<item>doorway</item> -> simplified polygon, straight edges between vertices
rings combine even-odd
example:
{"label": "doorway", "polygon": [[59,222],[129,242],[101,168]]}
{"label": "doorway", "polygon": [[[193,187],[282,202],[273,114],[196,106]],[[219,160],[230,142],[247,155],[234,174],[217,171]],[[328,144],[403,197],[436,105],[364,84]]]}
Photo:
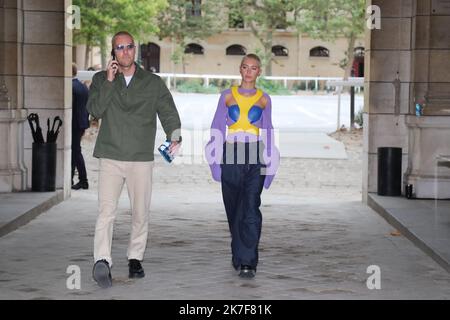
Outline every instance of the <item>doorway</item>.
{"label": "doorway", "polygon": [[152,72],[159,73],[160,71],[160,48],[157,44],[149,42],[148,44],[142,44],[141,47],[141,57],[144,68],[144,69]]}

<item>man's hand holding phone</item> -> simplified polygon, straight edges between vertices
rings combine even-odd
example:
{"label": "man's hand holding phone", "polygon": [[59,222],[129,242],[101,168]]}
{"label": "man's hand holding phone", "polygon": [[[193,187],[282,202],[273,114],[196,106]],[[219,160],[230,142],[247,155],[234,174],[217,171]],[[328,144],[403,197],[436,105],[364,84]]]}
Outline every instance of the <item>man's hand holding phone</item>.
{"label": "man's hand holding phone", "polygon": [[117,74],[119,66],[117,61],[115,60],[110,60],[107,65],[107,80],[111,82],[114,80],[116,74]]}

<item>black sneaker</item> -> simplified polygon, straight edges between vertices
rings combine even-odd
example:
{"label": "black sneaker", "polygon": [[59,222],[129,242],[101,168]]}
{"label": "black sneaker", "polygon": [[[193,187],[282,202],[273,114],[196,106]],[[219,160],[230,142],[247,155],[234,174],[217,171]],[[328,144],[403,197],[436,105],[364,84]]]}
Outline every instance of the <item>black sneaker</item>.
{"label": "black sneaker", "polygon": [[256,268],[252,267],[248,265],[242,265],[240,269],[239,277],[249,279],[254,278],[256,274]]}
{"label": "black sneaker", "polygon": [[82,189],[88,189],[89,187],[88,182],[86,181],[80,181],[76,184],[72,185],[72,187],[71,188],[75,190]]}
{"label": "black sneaker", "polygon": [[135,259],[130,259],[129,262],[128,267],[129,265],[129,278],[143,278],[145,275],[144,270],[139,260]]}
{"label": "black sneaker", "polygon": [[99,260],[94,264],[93,271],[93,277],[100,287],[105,288],[111,287],[112,285],[112,280],[110,268],[109,263],[105,260]]}

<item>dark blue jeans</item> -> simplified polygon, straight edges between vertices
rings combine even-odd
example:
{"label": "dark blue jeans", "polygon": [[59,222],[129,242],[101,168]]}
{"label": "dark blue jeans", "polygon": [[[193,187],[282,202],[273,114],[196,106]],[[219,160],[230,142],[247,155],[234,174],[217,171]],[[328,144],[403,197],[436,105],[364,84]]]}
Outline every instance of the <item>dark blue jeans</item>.
{"label": "dark blue jeans", "polygon": [[[237,150],[238,143],[234,143],[234,157],[229,157],[227,164],[226,151],[226,146],[224,146],[224,164],[221,165],[222,173],[221,178],[222,194],[231,235],[232,263],[236,269],[241,265],[249,265],[256,269],[258,261],[258,247],[261,233],[262,221],[262,215],[260,210],[261,200],[260,196],[263,188],[265,176],[261,174],[261,169],[263,165],[260,160],[259,153],[260,144],[254,143],[245,143],[245,157],[240,157],[245,161],[238,161]],[[258,154],[256,161],[252,161],[251,151],[253,147],[257,148]]]}

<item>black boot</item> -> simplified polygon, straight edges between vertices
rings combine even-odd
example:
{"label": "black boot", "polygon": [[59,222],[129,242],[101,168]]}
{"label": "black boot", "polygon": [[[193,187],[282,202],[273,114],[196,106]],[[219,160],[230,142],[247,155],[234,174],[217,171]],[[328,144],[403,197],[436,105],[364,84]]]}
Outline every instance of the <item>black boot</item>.
{"label": "black boot", "polygon": [[242,265],[240,270],[239,277],[243,278],[250,279],[254,278],[256,274],[256,268],[248,265]]}
{"label": "black boot", "polygon": [[88,182],[86,181],[79,181],[77,184],[73,185],[72,184],[72,189],[76,190],[81,189],[88,189],[89,187]]}
{"label": "black boot", "polygon": [[129,278],[143,278],[145,275],[144,270],[139,260],[135,259],[130,259],[129,262]]}

